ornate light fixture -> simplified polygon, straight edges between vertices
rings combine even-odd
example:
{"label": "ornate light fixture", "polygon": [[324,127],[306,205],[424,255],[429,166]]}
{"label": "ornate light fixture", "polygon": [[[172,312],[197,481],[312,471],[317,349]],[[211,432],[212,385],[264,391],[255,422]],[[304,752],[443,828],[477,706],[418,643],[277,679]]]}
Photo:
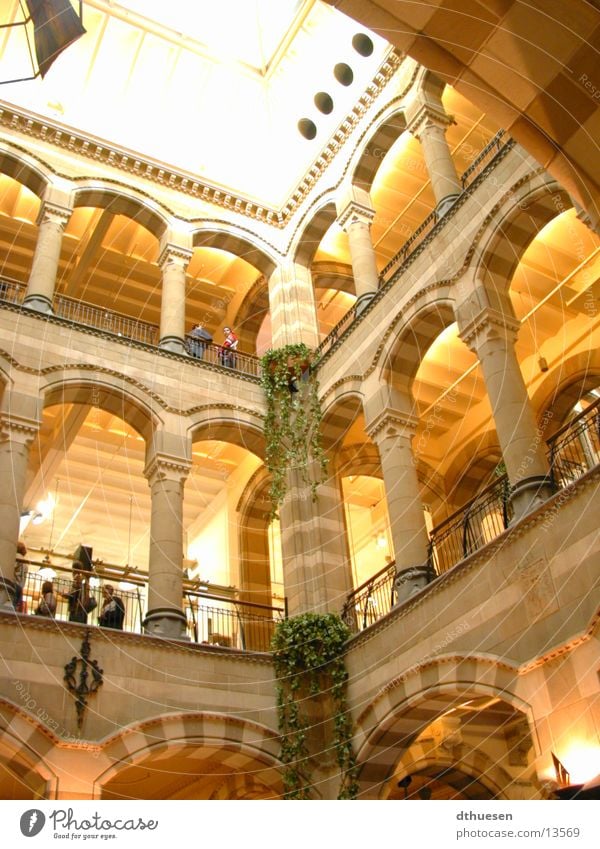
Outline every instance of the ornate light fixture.
{"label": "ornate light fixture", "polygon": [[[69,0],[19,0],[19,7],[23,19],[0,25],[0,29],[12,29],[18,35],[22,33],[30,61],[32,74],[25,76],[21,76],[11,79],[0,80],[0,84],[20,82],[45,76],[52,64],[62,51],[85,33],[82,21],[82,1],[78,1],[78,13]],[[31,31],[32,27],[35,58],[31,45]]]}

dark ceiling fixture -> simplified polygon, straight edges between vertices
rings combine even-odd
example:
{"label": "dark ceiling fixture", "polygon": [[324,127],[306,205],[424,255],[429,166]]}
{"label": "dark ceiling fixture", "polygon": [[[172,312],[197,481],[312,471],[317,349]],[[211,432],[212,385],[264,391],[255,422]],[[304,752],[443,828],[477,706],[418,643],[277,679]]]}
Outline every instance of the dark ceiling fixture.
{"label": "dark ceiling fixture", "polygon": [[[35,79],[39,76],[44,77],[59,54],[86,32],[82,20],[82,1],[78,2],[79,14],[69,0],[24,0],[28,13],[23,10],[23,1],[19,0],[19,4],[24,20],[0,25],[0,29],[23,27],[32,70],[32,75],[6,80],[0,80],[0,84],[19,82]],[[33,26],[33,39],[35,51],[35,59],[32,51],[30,37],[31,26]]]}
{"label": "dark ceiling fixture", "polygon": [[314,122],[310,119],[306,118],[303,118],[298,121],[298,129],[300,133],[305,139],[310,140],[315,139],[317,132],[317,128]]}
{"label": "dark ceiling fixture", "polygon": [[374,45],[371,39],[364,33],[356,33],[352,39],[352,46],[357,53],[363,57],[368,57],[373,54]]}

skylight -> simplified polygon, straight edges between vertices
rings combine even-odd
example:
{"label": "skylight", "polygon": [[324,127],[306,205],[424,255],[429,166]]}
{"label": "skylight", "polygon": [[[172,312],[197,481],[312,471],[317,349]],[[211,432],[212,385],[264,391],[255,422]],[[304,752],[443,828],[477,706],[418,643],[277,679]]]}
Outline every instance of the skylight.
{"label": "skylight", "polygon": [[200,43],[217,59],[243,62],[261,71],[266,69],[304,0],[221,0],[217,3],[202,0],[192,3],[188,0],[126,0],[121,5],[132,12]]}

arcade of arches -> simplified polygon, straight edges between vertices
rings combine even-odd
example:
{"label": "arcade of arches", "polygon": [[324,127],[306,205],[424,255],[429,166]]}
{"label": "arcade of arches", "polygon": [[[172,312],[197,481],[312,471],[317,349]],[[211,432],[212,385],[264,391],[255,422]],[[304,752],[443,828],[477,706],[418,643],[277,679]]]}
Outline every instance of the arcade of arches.
{"label": "arcade of arches", "polygon": [[[273,673],[267,644],[274,618],[311,611],[344,613],[354,632],[346,656],[360,799],[539,799],[553,797],[561,762],[575,784],[595,778],[600,760],[598,481],[600,477],[600,252],[598,192],[588,150],[597,147],[598,106],[582,86],[564,132],[544,105],[564,111],[561,67],[582,64],[600,21],[585,2],[573,2],[574,25],[550,77],[535,58],[565,23],[556,19],[513,73],[491,61],[503,37],[520,41],[521,3],[479,4],[480,28],[457,26],[455,4],[397,5],[396,17],[376,2],[303,2],[280,48],[261,71],[240,64],[240,87],[263,85],[265,98],[283,105],[282,86],[340,20],[334,54],[353,65],[352,83],[331,82],[332,116],[315,96],[316,139],[290,136],[288,169],[259,186],[260,158],[227,170],[207,132],[205,159],[192,171],[187,147],[170,139],[163,156],[68,114],[62,118],[49,85],[39,97],[10,85],[0,106],[0,639],[0,799],[271,799],[283,796]],[[322,442],[330,462],[314,503],[294,475],[278,521],[270,525],[259,357],[269,348],[298,342],[317,348]],[[87,633],[104,678],[80,722],[63,680],[65,664],[79,652],[87,628],[69,620],[64,593],[78,545],[92,548],[91,593],[111,582],[127,601],[124,630],[101,628],[90,612]],[[132,47],[130,93],[139,89],[144,43],[168,44],[176,81],[178,68],[219,62],[135,13],[121,20],[111,4],[97,1],[88,26],[98,64],[118,29]],[[313,797],[336,798],[338,779],[334,757],[315,752]],[[60,591],[56,619],[34,615],[44,580]],[[27,545],[28,576],[21,588],[13,571],[19,538]],[[240,337],[235,359],[226,360],[219,345],[228,324]],[[193,347],[188,333],[198,323],[215,342]],[[505,488],[501,506],[486,507],[500,480]],[[505,102],[518,72],[521,87]],[[69,61],[84,61],[79,45]]]}

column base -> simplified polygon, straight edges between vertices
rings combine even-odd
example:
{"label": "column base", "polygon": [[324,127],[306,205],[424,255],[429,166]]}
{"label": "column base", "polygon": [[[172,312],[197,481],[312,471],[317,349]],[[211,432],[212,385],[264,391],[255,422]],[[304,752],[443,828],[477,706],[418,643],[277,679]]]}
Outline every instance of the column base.
{"label": "column base", "polygon": [[376,295],[376,292],[367,292],[360,295],[355,303],[354,307],[355,317],[358,317],[366,308]]}
{"label": "column base", "polygon": [[442,199],[436,207],[436,213],[439,219],[446,213],[454,204],[460,195],[460,193],[449,195]]}
{"label": "column base", "polygon": [[159,349],[179,354],[185,354],[187,353],[184,342],[179,337],[171,336],[164,336],[159,342]]}
{"label": "column base", "polygon": [[421,590],[436,577],[435,571],[431,565],[427,563],[406,568],[396,573],[394,580],[394,586],[396,597],[394,607],[399,606]]}
{"label": "column base", "polygon": [[538,475],[522,479],[515,486],[510,496],[510,501],[515,515],[509,525],[512,525],[521,518],[543,504],[553,493],[551,480],[547,477],[542,475]]}
{"label": "column base", "polygon": [[38,311],[38,312],[51,315],[53,314],[52,301],[48,298],[42,295],[31,294],[25,297],[22,306],[32,310]]}
{"label": "column base", "polygon": [[190,638],[187,634],[187,621],[182,611],[170,608],[157,608],[148,612],[143,622],[144,630],[146,634],[157,637],[180,640],[189,642]]}

